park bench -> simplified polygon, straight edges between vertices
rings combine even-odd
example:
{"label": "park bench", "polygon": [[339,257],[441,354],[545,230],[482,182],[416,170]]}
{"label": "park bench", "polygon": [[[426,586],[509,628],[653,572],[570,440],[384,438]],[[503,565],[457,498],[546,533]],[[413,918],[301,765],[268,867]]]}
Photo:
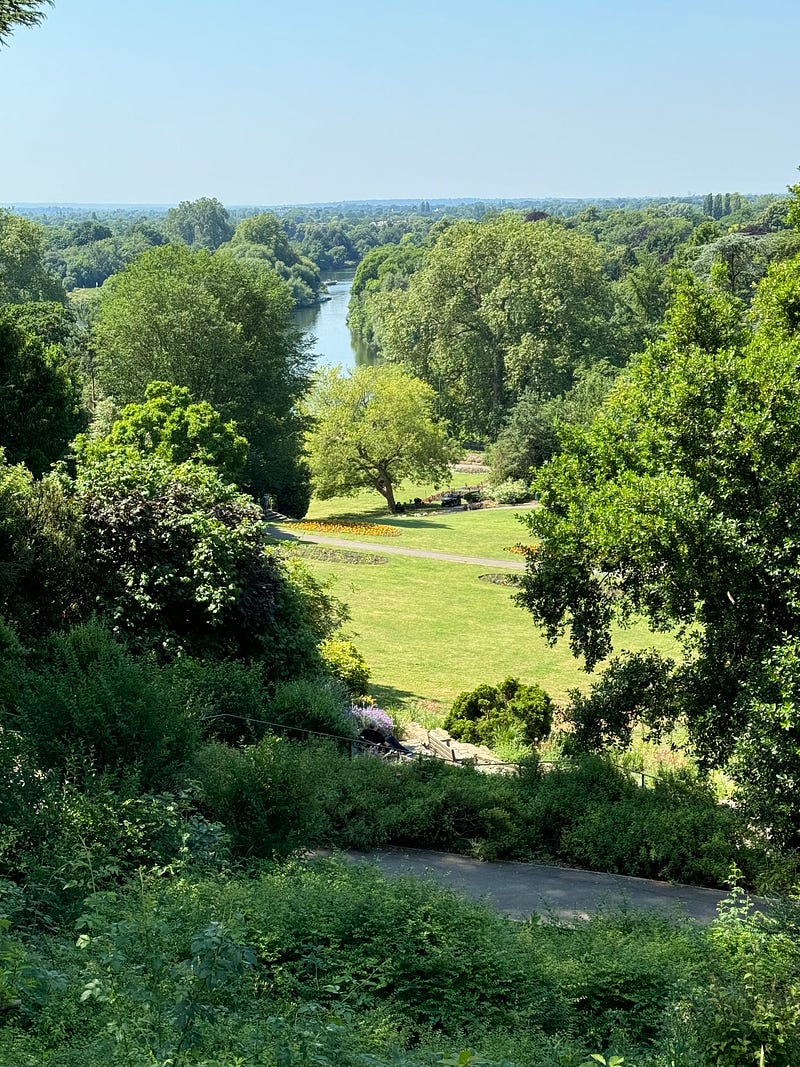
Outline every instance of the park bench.
{"label": "park bench", "polygon": [[428,744],[433,754],[438,758],[453,762],[458,762],[456,754],[450,742],[449,736],[442,730],[435,729],[428,732]]}

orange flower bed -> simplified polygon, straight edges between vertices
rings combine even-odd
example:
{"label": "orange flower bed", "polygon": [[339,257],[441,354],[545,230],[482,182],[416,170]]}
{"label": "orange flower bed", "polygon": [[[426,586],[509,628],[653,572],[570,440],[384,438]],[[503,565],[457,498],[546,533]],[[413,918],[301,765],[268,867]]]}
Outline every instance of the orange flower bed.
{"label": "orange flower bed", "polygon": [[293,528],[321,534],[335,534],[340,533],[382,537],[399,536],[401,531],[395,527],[383,524],[371,523],[350,522],[300,521],[291,524]]}
{"label": "orange flower bed", "polygon": [[537,554],[537,545],[531,545],[515,544],[506,548],[506,551],[525,556]]}

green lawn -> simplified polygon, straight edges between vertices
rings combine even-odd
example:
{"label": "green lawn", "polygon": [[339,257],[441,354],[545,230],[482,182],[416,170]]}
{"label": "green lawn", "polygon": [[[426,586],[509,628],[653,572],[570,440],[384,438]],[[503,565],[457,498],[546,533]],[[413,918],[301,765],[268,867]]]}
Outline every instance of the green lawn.
{"label": "green lawn", "polygon": [[[371,694],[383,702],[428,707],[434,714],[446,711],[459,693],[483,682],[496,683],[508,675],[541,685],[558,701],[564,701],[569,688],[585,688],[590,681],[563,641],[552,649],[534,626],[530,615],[512,602],[512,588],[478,580],[488,568],[412,557],[385,556],[387,563],[374,565],[308,559],[308,564],[317,575],[334,577],[334,593],[349,605],[352,616],[348,631],[365,656],[372,672]],[[401,537],[370,539],[378,555],[382,544],[401,545],[509,560],[507,546],[526,537],[513,509],[493,509],[471,512],[437,512],[420,519],[376,513],[374,496],[364,495],[357,499],[315,503],[308,515],[316,519],[343,518],[388,522],[402,530]],[[668,635],[652,634],[643,623],[619,632],[614,650],[653,647],[676,653],[676,642]]]}
{"label": "green lawn", "polygon": [[[400,546],[507,560],[517,558],[508,553],[509,546],[528,540],[527,530],[517,516],[525,513],[525,508],[493,508],[476,511],[451,510],[433,506],[424,510],[424,514],[390,516],[381,505],[381,498],[376,494],[364,494],[354,498],[312,503],[307,518],[319,521],[342,520],[378,522],[400,530],[400,536],[385,539],[384,543]],[[415,488],[410,496],[424,496],[434,491],[428,486]],[[352,539],[364,540],[364,536],[354,535]],[[380,545],[381,539],[376,538],[375,543]],[[335,537],[349,536],[336,533]]]}

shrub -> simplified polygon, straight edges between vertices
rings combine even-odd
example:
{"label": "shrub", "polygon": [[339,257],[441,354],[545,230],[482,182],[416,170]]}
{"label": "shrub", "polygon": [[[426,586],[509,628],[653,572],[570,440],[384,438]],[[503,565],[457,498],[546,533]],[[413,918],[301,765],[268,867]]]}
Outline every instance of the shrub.
{"label": "shrub", "polygon": [[515,732],[525,743],[534,744],[547,735],[551,727],[553,708],[551,699],[540,686],[520,683],[517,679],[508,678],[497,686],[482,685],[470,692],[464,692],[458,697],[445,721],[445,728],[455,737],[468,743],[492,745],[497,735],[502,735],[505,742]]}
{"label": "shrub", "polygon": [[206,738],[215,738],[231,744],[257,741],[264,733],[264,720],[268,719],[267,708],[268,701],[263,682],[263,672],[260,666],[231,661],[203,661],[185,657],[177,660],[167,669],[171,683],[181,703],[198,724]]}
{"label": "shrub", "polygon": [[353,696],[361,696],[366,692],[370,674],[366,661],[353,642],[339,638],[330,638],[319,644],[319,650],[325,669],[332,675],[345,683]]}
{"label": "shrub", "polygon": [[164,787],[174,781],[179,769],[197,744],[197,731],[159,667],[147,659],[132,657],[100,622],[92,621],[46,640],[29,666],[23,671],[13,716],[5,715],[31,742],[43,767],[65,771],[77,761],[93,771],[107,772],[120,778],[137,776],[144,791]]}
{"label": "shrub", "polygon": [[520,785],[527,794],[526,811],[520,827],[521,845],[531,854],[578,866],[639,876],[711,885],[724,885],[733,861],[749,868],[751,852],[743,844],[743,829],[735,811],[717,804],[706,784],[680,776],[663,779],[653,789],[639,787],[624,772],[600,757],[586,757],[576,764],[546,772],[525,772]]}
{"label": "shrub", "polygon": [[256,745],[241,751],[216,742],[203,747],[197,755],[191,772],[196,798],[202,810],[213,819],[222,823],[230,835],[233,849],[240,855],[263,857],[287,855],[300,846],[312,844],[321,836],[325,818],[320,798],[327,778],[326,767],[333,753],[326,747],[310,746],[274,737],[266,737]]}
{"label": "shrub", "polygon": [[269,708],[268,718],[272,722],[315,732],[355,738],[357,732],[354,722],[348,711],[350,700],[345,686],[336,679],[322,677],[300,678],[279,684]]}
{"label": "shrub", "polygon": [[710,981],[692,991],[683,1012],[690,1038],[703,1053],[702,1062],[721,1067],[738,1067],[746,1063],[761,1063],[783,1067],[790,1067],[800,1061],[800,917],[796,900],[782,903],[769,915],[749,911],[747,897],[735,890],[733,895],[720,909],[719,919],[710,928],[708,938],[713,954],[713,969]]}
{"label": "shrub", "polygon": [[531,497],[531,489],[527,482],[523,480],[516,480],[510,479],[492,487],[491,492],[491,498],[495,500],[498,504],[516,504],[528,501]]}
{"label": "shrub", "polygon": [[350,713],[359,731],[373,723],[378,730],[386,735],[394,733],[394,723],[392,717],[383,709],[373,704],[353,704],[350,709]]}

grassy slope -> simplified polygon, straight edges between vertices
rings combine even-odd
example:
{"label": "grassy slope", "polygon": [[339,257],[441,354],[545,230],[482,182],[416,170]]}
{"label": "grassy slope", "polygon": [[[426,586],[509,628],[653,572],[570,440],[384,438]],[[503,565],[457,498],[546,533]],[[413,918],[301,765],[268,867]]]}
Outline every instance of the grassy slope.
{"label": "grassy slope", "polygon": [[[426,701],[448,706],[460,692],[483,682],[497,682],[509,674],[542,685],[556,700],[564,700],[568,688],[587,686],[588,679],[572,656],[565,641],[551,649],[534,626],[530,616],[513,603],[510,589],[478,580],[482,567],[394,556],[386,564],[372,566],[308,561],[315,573],[336,577],[335,593],[349,604],[353,616],[348,628],[372,670],[371,692],[380,699]],[[641,623],[624,632],[619,647],[638,648],[654,645],[666,650],[674,647],[671,638],[652,634]]]}
{"label": "grassy slope", "polygon": [[[334,593],[349,604],[353,619],[347,627],[372,668],[371,694],[383,701],[432,704],[431,711],[446,710],[459,693],[482,682],[496,682],[509,675],[540,684],[557,700],[564,700],[568,688],[588,686],[589,679],[571,655],[566,641],[549,648],[528,614],[512,603],[512,589],[478,580],[486,568],[392,555],[383,566],[308,561],[315,573],[335,577]],[[344,518],[392,523],[403,531],[399,537],[373,540],[378,554],[382,543],[511,560],[506,547],[526,537],[513,509],[495,509],[473,512],[432,511],[422,519],[411,516],[387,517],[375,493],[326,502],[314,501],[307,517],[319,520]],[[621,633],[617,648],[657,647],[666,651],[676,647],[668,635],[653,635],[640,623]],[[414,489],[403,496],[424,495],[424,490]]]}

